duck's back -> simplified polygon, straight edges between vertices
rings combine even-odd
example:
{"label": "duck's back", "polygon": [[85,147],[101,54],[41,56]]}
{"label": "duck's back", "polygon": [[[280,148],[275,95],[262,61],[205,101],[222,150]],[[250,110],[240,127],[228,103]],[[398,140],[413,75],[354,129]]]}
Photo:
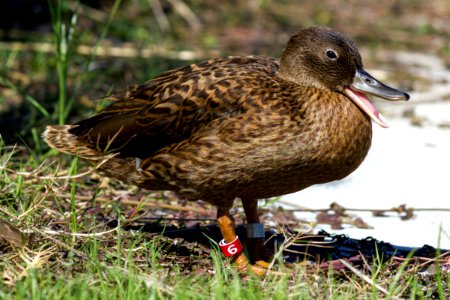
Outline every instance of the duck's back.
{"label": "duck's back", "polygon": [[94,148],[118,152],[120,157],[130,157],[147,158],[157,151],[165,147],[182,141],[210,123],[214,119],[227,117],[240,113],[248,107],[256,103],[242,103],[242,94],[254,92],[262,82],[274,80],[279,64],[273,59],[265,57],[250,56],[248,57],[230,57],[209,60],[198,64],[194,64],[164,73],[142,85],[131,86],[125,93],[108,98],[115,102],[94,116],[78,123],[68,131],[76,136],[80,143],[89,144]]}

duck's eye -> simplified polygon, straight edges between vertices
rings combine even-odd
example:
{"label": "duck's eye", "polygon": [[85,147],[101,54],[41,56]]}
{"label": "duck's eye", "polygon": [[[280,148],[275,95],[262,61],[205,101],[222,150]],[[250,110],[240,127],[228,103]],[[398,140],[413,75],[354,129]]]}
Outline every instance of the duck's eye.
{"label": "duck's eye", "polygon": [[338,57],[337,53],[333,50],[331,49],[327,49],[325,53],[328,58],[332,60],[336,60]]}

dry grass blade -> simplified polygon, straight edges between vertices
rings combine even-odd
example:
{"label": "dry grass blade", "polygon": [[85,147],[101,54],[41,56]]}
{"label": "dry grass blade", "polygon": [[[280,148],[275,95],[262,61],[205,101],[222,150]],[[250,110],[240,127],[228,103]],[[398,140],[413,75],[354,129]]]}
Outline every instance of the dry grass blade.
{"label": "dry grass blade", "polygon": [[[423,257],[415,258],[426,262],[416,265],[416,269],[420,269],[426,266],[427,265],[434,264],[438,262],[442,265],[443,264],[449,265],[450,263],[450,259],[448,256],[450,255],[450,251],[447,251],[434,258]],[[408,258],[394,257],[395,260],[400,261],[410,260],[410,258]],[[414,271],[416,270],[412,269],[407,271],[407,272],[412,273],[416,272]]]}
{"label": "dry grass blade", "polygon": [[76,255],[83,258],[87,258],[88,256],[83,252],[73,248],[72,246],[66,244],[59,240],[54,238],[46,233],[47,232],[42,232],[42,233],[46,238],[50,240],[56,245],[66,249],[73,252]]}
{"label": "dry grass blade", "polygon": [[187,21],[191,28],[195,31],[202,29],[203,25],[199,18],[195,15],[193,11],[184,2],[180,0],[167,0],[181,16]]}
{"label": "dry grass blade", "polygon": [[78,174],[74,175],[56,176],[39,176],[39,179],[62,180],[60,179],[75,179],[83,177],[88,175],[94,172],[98,169],[104,164],[117,155],[118,154],[111,154],[106,156],[101,160],[101,161],[88,171]]}
{"label": "dry grass blade", "polygon": [[168,32],[171,28],[170,24],[164,11],[161,4],[160,0],[149,0],[149,3],[151,7],[156,20],[160,28],[163,32]]}
{"label": "dry grass blade", "polygon": [[36,198],[36,200],[34,200],[28,209],[20,214],[17,218],[22,219],[28,215],[30,215],[40,204],[46,200],[49,193],[49,189],[44,189],[46,190],[42,193],[40,198]]}
{"label": "dry grass blade", "polygon": [[[343,259],[339,259],[340,264],[341,263],[350,270],[356,275],[369,284],[373,286],[378,290],[387,296],[389,296],[389,292],[387,290],[376,283],[370,278],[361,272],[346,261]],[[398,298],[393,296],[391,299],[400,299]]]}
{"label": "dry grass blade", "polygon": [[4,170],[13,174],[22,176],[27,177],[35,177],[41,180],[54,180],[71,179],[75,179],[84,177],[94,172],[107,162],[112,158],[118,154],[116,154],[106,156],[102,161],[101,161],[92,168],[85,172],[74,175],[66,175],[58,176],[60,175],[50,176],[39,176],[38,174],[42,173],[48,166],[52,164],[52,162],[46,165],[44,160],[37,168],[30,172],[16,171],[12,169],[6,168],[6,164],[0,165],[0,170]]}
{"label": "dry grass blade", "polygon": [[14,261],[14,265],[11,265],[3,271],[2,277],[5,284],[10,286],[15,285],[15,283],[25,277],[27,277],[31,270],[39,268],[43,266],[52,256],[57,250],[57,246],[53,246],[45,250],[35,252],[24,247],[18,254],[19,262]]}
{"label": "dry grass blade", "polygon": [[[287,251],[287,248],[293,244],[302,234],[302,233],[291,234],[291,233],[286,231],[283,226],[278,226],[278,231],[284,235],[284,240],[277,250],[277,251],[278,252],[274,253],[272,261],[271,261],[264,278],[262,282],[262,286],[266,285],[267,281],[271,275],[287,275],[286,273],[280,272],[271,271],[278,257],[282,257],[284,251]],[[273,237],[276,235],[274,234],[266,240],[266,243]]]}
{"label": "dry grass blade", "polygon": [[108,18],[108,14],[105,12],[94,8],[82,3],[70,2],[69,5],[72,11],[74,11],[78,9],[79,14],[98,22],[102,23],[107,22]]}
{"label": "dry grass blade", "polygon": [[[294,254],[309,256],[312,260],[315,257],[308,253],[308,251],[303,252],[291,249],[288,247],[295,246],[301,246],[306,248],[310,247],[323,248],[332,248],[334,247],[329,245],[333,241],[312,241],[309,239],[315,238],[322,237],[317,235],[304,234],[302,230],[294,233],[287,230],[284,226],[277,225],[277,232],[282,233],[284,237],[284,241],[282,245],[283,246],[282,250],[285,252],[296,253]],[[309,228],[303,231],[309,232],[312,232],[312,228]],[[273,235],[266,240],[266,243],[272,238],[277,235]],[[303,243],[302,240],[308,241]]]}

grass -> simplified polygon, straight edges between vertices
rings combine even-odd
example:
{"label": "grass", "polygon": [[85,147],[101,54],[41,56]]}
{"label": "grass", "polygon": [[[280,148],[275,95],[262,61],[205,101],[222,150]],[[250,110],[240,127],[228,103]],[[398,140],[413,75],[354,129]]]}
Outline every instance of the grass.
{"label": "grass", "polygon": [[[393,261],[384,262],[376,257],[362,269],[349,267],[342,271],[321,270],[316,266],[300,264],[288,270],[279,264],[274,267],[285,275],[271,275],[261,278],[255,276],[238,274],[217,250],[217,245],[203,246],[181,240],[172,240],[158,233],[123,230],[120,225],[133,223],[131,216],[143,216],[154,213],[138,200],[121,205],[118,200],[139,198],[139,192],[117,183],[103,184],[101,178],[89,172],[90,168],[74,160],[68,163],[61,159],[59,165],[46,161],[42,164],[40,157],[34,158],[26,148],[14,148],[1,144],[0,151],[0,219],[15,225],[28,239],[24,245],[11,245],[7,242],[0,243],[0,271],[3,279],[0,283],[0,298],[12,299],[104,299],[110,297],[121,299],[162,298],[185,299],[236,299],[240,298],[257,299],[341,299],[386,297],[391,300],[406,296],[411,299],[446,298],[449,277],[437,267],[435,274],[418,272],[424,269],[412,266],[406,261],[399,265]],[[160,201],[177,206],[180,200],[169,195],[163,200],[145,200],[152,202]],[[54,176],[60,173],[70,175],[85,173],[83,177],[59,179]],[[161,217],[173,215],[173,211],[158,209]],[[116,224],[107,226],[110,219],[118,220]],[[215,210],[211,207],[206,207],[213,216]],[[1,235],[6,240],[13,239]]]}
{"label": "grass", "polygon": [[[0,299],[141,299],[173,298],[178,299],[309,299],[396,298],[423,299],[448,297],[449,276],[436,265],[436,273],[418,273],[421,269],[375,258],[362,269],[324,270],[305,264],[299,264],[290,269],[276,266],[287,274],[262,278],[238,274],[220,254],[213,244],[206,246],[168,238],[158,233],[122,230],[120,226],[111,226],[111,220],[116,220],[116,225],[131,224],[135,216],[196,217],[205,218],[200,212],[206,209],[210,217],[214,215],[214,208],[195,203],[189,205],[197,210],[186,212],[175,208],[183,206],[178,198],[169,193],[162,194],[157,192],[146,195],[143,191],[98,177],[83,163],[50,150],[43,143],[40,136],[45,124],[64,124],[90,114],[104,104],[92,101],[134,82],[142,82],[163,71],[190,61],[165,57],[163,52],[158,56],[123,59],[96,55],[98,48],[116,38],[122,42],[132,40],[140,48],[162,46],[170,50],[184,49],[184,42],[198,38],[199,44],[210,50],[220,48],[217,28],[206,28],[202,34],[189,31],[189,37],[183,41],[183,34],[189,30],[182,18],[175,14],[168,16],[174,31],[166,40],[152,22],[152,16],[141,16],[129,6],[125,6],[116,0],[107,12],[99,14],[101,22],[93,21],[87,13],[81,13],[80,4],[73,10],[68,8],[65,1],[51,2],[52,33],[30,37],[29,43],[54,44],[54,51],[30,51],[22,49],[0,49],[0,57],[5,63],[0,66],[0,126],[1,130],[0,149],[0,228],[17,228],[8,234],[0,230]],[[264,26],[276,26],[269,22],[275,19],[284,25],[295,22],[271,11],[271,1],[263,1],[259,13],[251,14],[254,19],[262,18]],[[218,19],[233,28],[243,25],[248,14],[239,9],[237,14],[223,15]],[[76,47],[87,43],[93,50],[90,55],[79,55]],[[213,8],[198,4],[204,12],[204,19],[209,19]],[[83,30],[80,23],[87,23],[92,30]],[[221,11],[234,9],[223,4]],[[144,8],[148,1],[137,1]],[[21,231],[27,240],[23,245]],[[163,204],[175,209],[164,209]]]}

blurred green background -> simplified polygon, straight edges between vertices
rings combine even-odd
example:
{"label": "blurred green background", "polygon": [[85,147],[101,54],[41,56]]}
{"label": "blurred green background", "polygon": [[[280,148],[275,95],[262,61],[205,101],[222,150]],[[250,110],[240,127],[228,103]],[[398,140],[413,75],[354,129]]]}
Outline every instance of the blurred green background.
{"label": "blurred green background", "polygon": [[141,83],[166,70],[212,57],[257,54],[278,57],[289,37],[300,28],[316,25],[326,25],[344,32],[355,39],[361,51],[367,69],[375,68],[389,71],[387,80],[400,88],[411,92],[424,85],[423,80],[406,71],[390,54],[401,51],[432,54],[444,60],[446,67],[450,66],[450,5],[448,0],[381,0],[377,1],[361,0],[296,1],[244,0],[225,1],[209,0],[132,0],[116,1],[112,0],[80,1],[7,0],[2,2],[0,14],[0,134],[6,144],[24,143],[33,148],[43,147],[40,135],[46,124],[70,123],[90,115],[105,103],[96,100],[115,91],[121,91],[131,84]]}

